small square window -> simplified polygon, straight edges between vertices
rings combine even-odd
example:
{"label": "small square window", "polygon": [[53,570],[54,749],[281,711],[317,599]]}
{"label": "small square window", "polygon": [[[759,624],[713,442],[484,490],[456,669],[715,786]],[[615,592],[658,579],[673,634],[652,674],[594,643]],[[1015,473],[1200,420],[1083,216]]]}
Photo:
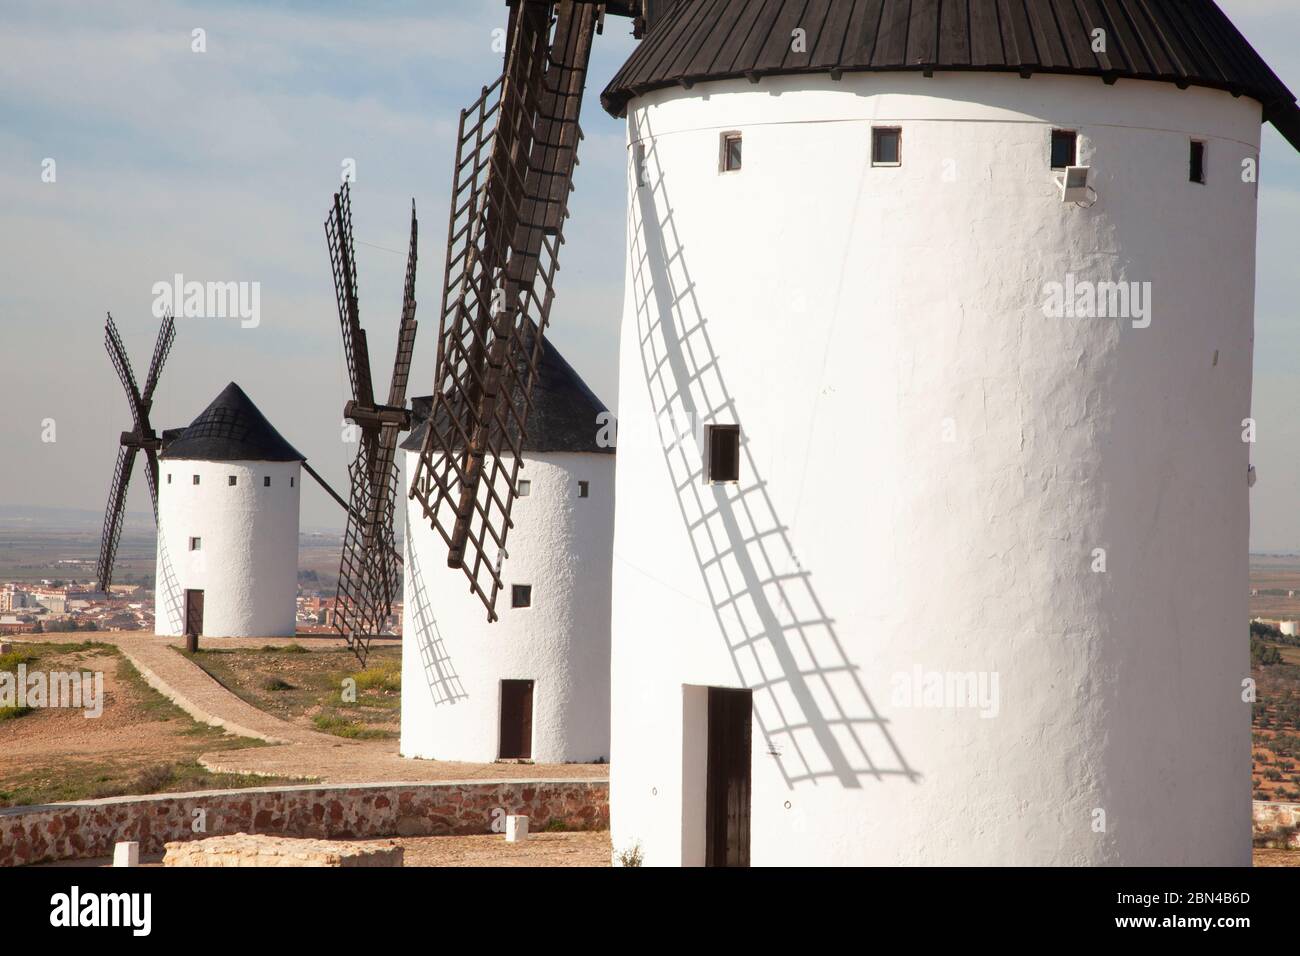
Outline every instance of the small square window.
{"label": "small square window", "polygon": [[519,497],[529,496],[531,492],[531,480],[520,479],[517,484]]}
{"label": "small square window", "polygon": [[578,498],[587,498],[589,495],[589,482],[581,479],[578,483]]}
{"label": "small square window", "polygon": [[201,550],[202,545],[201,538],[197,537],[189,537],[189,551],[196,551]]}
{"label": "small square window", "polygon": [[512,586],[512,608],[525,608],[531,606],[531,585],[526,585],[516,584]]}
{"label": "small square window", "polygon": [[196,474],[192,476],[192,484],[196,486],[200,484],[200,476]]}
{"label": "small square window", "polygon": [[264,476],[264,487],[269,487],[271,484],[271,480],[270,476]]}
{"label": "small square window", "polygon": [[647,182],[646,163],[646,147],[642,144],[637,144],[634,151],[634,157],[636,185],[639,187],[645,186]]}
{"label": "small square window", "polygon": [[729,132],[721,134],[721,151],[720,170],[724,172],[739,171],[742,166],[742,135],[738,132]]}
{"label": "small square window", "polygon": [[1077,166],[1077,133],[1073,131],[1059,130],[1053,130],[1051,136],[1050,158],[1051,168],[1056,169],[1064,169],[1071,166]]}
{"label": "small square window", "polygon": [[708,481],[714,483],[739,481],[740,434],[738,425],[713,425],[707,429]]}
{"label": "small square window", "polygon": [[872,127],[872,166],[896,166],[901,165],[901,128],[893,127]]}
{"label": "small square window", "polygon": [[1206,180],[1206,144],[1202,141],[1192,140],[1190,144],[1190,161],[1189,180],[1194,183],[1205,184]]}
{"label": "small square window", "polygon": [[237,486],[237,476],[231,475],[228,478],[228,486]]}

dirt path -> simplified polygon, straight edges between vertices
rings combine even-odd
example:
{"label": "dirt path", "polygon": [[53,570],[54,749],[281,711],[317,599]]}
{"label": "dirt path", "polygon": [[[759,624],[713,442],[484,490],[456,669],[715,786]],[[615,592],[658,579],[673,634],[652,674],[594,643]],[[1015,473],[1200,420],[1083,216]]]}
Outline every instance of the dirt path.
{"label": "dirt path", "polygon": [[[395,740],[364,741],[342,738],[290,723],[256,708],[228,690],[174,648],[182,646],[181,640],[129,632],[78,632],[74,635],[39,635],[43,643],[71,643],[91,640],[116,645],[152,687],[198,721],[242,736],[270,742],[273,746],[205,752],[197,760],[208,771],[317,781],[325,783],[420,782],[444,779],[505,779],[540,778],[607,779],[607,767],[591,765],[474,764],[401,758]],[[212,639],[208,647],[262,648],[271,643],[290,641],[282,639]],[[292,641],[312,651],[335,650],[346,645],[339,639],[299,636]],[[34,737],[27,744],[49,754],[50,742]]]}
{"label": "dirt path", "polygon": [[607,765],[565,764],[468,763],[403,758],[399,755],[396,741],[352,741],[326,735],[317,735],[325,738],[327,744],[305,743],[208,753],[200,757],[200,763],[211,771],[309,779],[327,783],[405,783],[445,780],[485,779],[566,778],[604,781],[608,775]]}
{"label": "dirt path", "polygon": [[297,743],[321,746],[339,739],[297,726],[261,711],[244,701],[211,678],[206,672],[175,650],[166,640],[151,636],[115,636],[113,642],[129,658],[149,684],[200,722],[221,727],[233,733],[278,744]]}

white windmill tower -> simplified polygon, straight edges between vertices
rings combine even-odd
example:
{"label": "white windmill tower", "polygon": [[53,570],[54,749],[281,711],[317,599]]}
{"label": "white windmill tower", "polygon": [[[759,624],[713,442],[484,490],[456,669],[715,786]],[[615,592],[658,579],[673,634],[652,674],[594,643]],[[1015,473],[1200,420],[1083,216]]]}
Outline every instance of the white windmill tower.
{"label": "white windmill tower", "polygon": [[[621,339],[616,547],[655,573],[614,565],[611,834],[616,848],[640,841],[648,864],[1248,864],[1250,859],[1250,712],[1240,693],[1247,670],[1248,447],[1240,431],[1250,413],[1255,231],[1261,118],[1300,148],[1300,115],[1292,95],[1210,0],[1062,4],[1039,0],[827,0],[770,2],[653,3],[644,40],[601,97],[610,113],[627,116],[629,159],[628,284]],[[698,425],[685,444],[658,441],[655,423],[669,416]]]}
{"label": "white windmill tower", "polygon": [[627,118],[629,187],[627,288],[621,342],[616,550],[612,604],[611,807],[614,845],[641,844],[647,863],[1241,864],[1249,861],[1249,709],[1242,701],[1248,517],[1248,454],[1240,424],[1249,415],[1257,169],[1261,118],[1300,146],[1300,111],[1288,91],[1211,0],[1058,3],[1053,0],[628,0],[604,4],[511,0],[504,73],[461,115],[433,410],[409,483],[418,523],[431,525],[492,615],[508,536],[538,349],[527,332],[547,328],[580,137],[578,122],[592,38],[608,14],[635,15],[641,45],[601,96],[607,111]]}
{"label": "white windmill tower", "polygon": [[188,428],[164,432],[158,480],[158,550],[156,588],[156,632],[161,635],[204,634],[226,637],[290,636],[295,634],[300,488],[304,457],[282,437],[239,386],[232,381]]}
{"label": "white windmill tower", "polygon": [[[609,758],[610,587],[614,508],[614,448],[601,437],[607,409],[548,341],[543,346],[525,437],[521,442],[508,560],[502,563],[503,599],[488,616],[468,591],[464,574],[447,568],[445,540],[420,518],[418,502],[409,502],[404,577],[402,709],[400,752],[405,756],[483,762],[518,758],[541,763],[592,762]],[[412,433],[405,442],[408,476],[414,476],[432,408],[431,398],[414,399]]]}

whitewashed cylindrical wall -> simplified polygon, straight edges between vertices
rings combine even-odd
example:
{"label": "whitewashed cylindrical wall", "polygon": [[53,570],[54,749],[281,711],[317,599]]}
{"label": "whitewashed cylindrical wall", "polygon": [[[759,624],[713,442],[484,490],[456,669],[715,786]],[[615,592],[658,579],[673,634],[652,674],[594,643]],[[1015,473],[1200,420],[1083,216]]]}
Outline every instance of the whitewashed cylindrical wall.
{"label": "whitewashed cylindrical wall", "polygon": [[[1244,174],[1259,156],[1260,104],[1206,89],[1072,77],[910,73],[768,78],[653,91],[630,102],[628,277],[621,339],[619,456],[612,621],[612,837],[616,851],[640,842],[648,865],[704,862],[704,686],[754,689],[751,858],[754,864],[1248,864],[1250,859],[1250,706],[1241,699],[1247,655],[1248,450],[1241,422],[1250,415],[1256,187]],[[1150,282],[1150,320],[1046,316],[1047,283]],[[1052,128],[1076,130],[1097,197],[1089,209],[1062,202],[1048,159]],[[744,444],[738,485],[703,483],[699,428],[739,422]],[[902,165],[871,166],[872,125],[902,128]],[[742,171],[719,173],[719,135],[734,130],[743,135]],[[1189,182],[1190,138],[1208,143],[1208,182]]]}
{"label": "whitewashed cylindrical wall", "polygon": [[[614,456],[608,453],[527,453],[519,477],[530,482],[529,495],[516,499],[503,574],[506,584],[497,601],[498,622],[488,624],[484,605],[471,593],[463,570],[447,568],[445,542],[422,517],[419,504],[408,499],[403,626],[403,683],[400,750],[404,757],[489,762],[499,758],[502,680],[533,680],[532,760],[537,763],[590,762],[609,758],[609,654],[610,562],[614,506]],[[531,585],[531,607],[512,608],[513,584]],[[407,452],[407,476],[413,475],[417,453]],[[579,481],[587,481],[588,497],[579,497]]]}
{"label": "whitewashed cylindrical wall", "polygon": [[[160,463],[158,557],[156,579],[156,633],[163,635],[183,634],[186,589],[204,590],[203,634],[215,637],[293,636],[296,629],[296,610],[301,462],[218,462],[164,458]],[[200,539],[199,549],[190,549],[193,538]]]}

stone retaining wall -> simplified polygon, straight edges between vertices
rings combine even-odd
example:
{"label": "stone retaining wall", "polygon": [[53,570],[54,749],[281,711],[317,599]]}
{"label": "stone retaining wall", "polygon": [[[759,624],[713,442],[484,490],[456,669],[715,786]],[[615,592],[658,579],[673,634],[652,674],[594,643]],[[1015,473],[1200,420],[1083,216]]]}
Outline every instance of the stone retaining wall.
{"label": "stone retaining wall", "polygon": [[[487,833],[504,830],[506,814],[528,814],[537,830],[556,820],[573,829],[606,829],[609,821],[607,780],[538,779],[299,787],[278,787],[114,798],[46,806],[0,809],[0,866],[111,856],[116,841],[138,841],[141,853],[162,853],[166,842],[240,833],[331,839]],[[204,830],[195,829],[201,819]]]}
{"label": "stone retaining wall", "polygon": [[1291,849],[1300,850],[1300,804],[1258,801],[1253,801],[1253,841],[1258,845],[1273,843]]}

